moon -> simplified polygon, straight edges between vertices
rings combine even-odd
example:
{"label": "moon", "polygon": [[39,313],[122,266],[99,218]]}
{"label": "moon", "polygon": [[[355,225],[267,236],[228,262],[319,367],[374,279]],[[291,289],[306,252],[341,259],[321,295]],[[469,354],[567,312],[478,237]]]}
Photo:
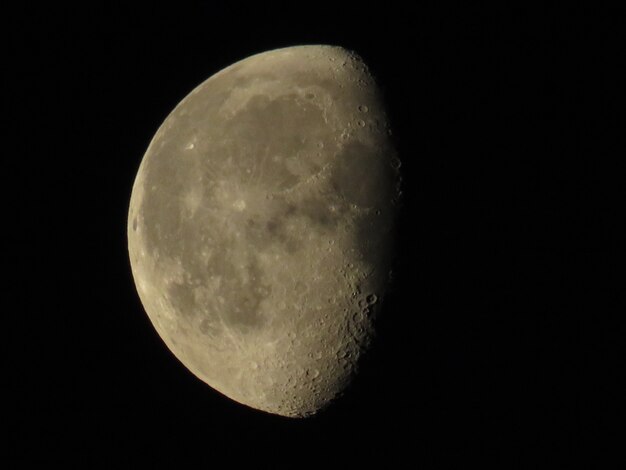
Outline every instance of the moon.
{"label": "moon", "polygon": [[221,394],[250,407],[282,416],[307,417],[323,409],[345,390],[358,368],[359,358],[370,346],[374,333],[374,320],[388,288],[393,251],[400,175],[398,158],[390,139],[389,125],[381,90],[360,56],[337,46],[295,46],[264,52],[235,63],[205,80],[179,103],[156,132],[140,164],[130,198],[127,235],[130,264],[139,297],[152,324],[169,349],[189,371]]}

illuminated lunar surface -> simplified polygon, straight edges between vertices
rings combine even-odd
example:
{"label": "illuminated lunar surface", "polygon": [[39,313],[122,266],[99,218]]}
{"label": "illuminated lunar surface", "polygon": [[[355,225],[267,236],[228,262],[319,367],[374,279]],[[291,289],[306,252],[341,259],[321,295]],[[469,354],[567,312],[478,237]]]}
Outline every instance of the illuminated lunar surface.
{"label": "illuminated lunar surface", "polygon": [[379,89],[362,60],[354,53],[332,46],[301,46],[264,52],[235,63],[206,80],[179,103],[158,130],[142,160],[133,186],[128,219],[128,246],[133,275],[142,304],[156,330],[173,354],[196,376],[229,398],[259,410],[291,417],[309,416],[328,405],[349,383],[374,332],[373,317],[381,304],[389,278],[400,164],[389,140],[388,124]]}

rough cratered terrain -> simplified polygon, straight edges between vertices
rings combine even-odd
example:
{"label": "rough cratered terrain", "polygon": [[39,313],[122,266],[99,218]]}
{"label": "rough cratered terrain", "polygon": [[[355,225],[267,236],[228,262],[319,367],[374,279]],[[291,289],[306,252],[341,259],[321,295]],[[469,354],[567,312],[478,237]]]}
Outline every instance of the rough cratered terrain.
{"label": "rough cratered terrain", "polygon": [[142,303],[160,336],[178,359],[198,377],[228,397],[255,408],[286,416],[307,416],[324,407],[345,388],[373,332],[373,315],[383,296],[389,272],[398,177],[397,159],[389,141],[387,120],[377,86],[359,57],[340,48],[325,46],[299,46],[255,55],[224,69],[197,87],[173,110],[155,135],[142,161],[133,187],[128,220],[128,243],[133,274]]}

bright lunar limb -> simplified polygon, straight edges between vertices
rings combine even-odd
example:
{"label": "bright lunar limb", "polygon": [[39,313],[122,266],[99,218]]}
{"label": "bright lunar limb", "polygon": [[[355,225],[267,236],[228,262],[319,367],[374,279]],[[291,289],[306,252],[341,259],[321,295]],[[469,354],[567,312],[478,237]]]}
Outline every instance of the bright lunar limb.
{"label": "bright lunar limb", "polygon": [[128,220],[128,247],[132,270],[140,299],[157,332],[176,357],[196,376],[229,398],[259,410],[291,417],[310,416],[327,405],[346,388],[374,332],[373,319],[384,295],[391,262],[400,164],[389,138],[389,127],[380,91],[363,61],[354,53],[332,46],[297,46],[260,53],[233,64],[203,82],[178,104],[155,134],[140,165],[132,191]]}

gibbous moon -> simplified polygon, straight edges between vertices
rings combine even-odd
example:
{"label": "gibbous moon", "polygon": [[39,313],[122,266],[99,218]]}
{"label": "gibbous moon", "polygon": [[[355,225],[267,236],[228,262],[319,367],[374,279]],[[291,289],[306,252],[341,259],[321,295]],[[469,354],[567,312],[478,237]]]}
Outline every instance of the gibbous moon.
{"label": "gibbous moon", "polygon": [[177,105],[155,134],[141,162],[132,191],[128,220],[128,247],[132,271],[140,299],[157,332],[175,356],[197,377],[232,400],[260,410],[289,417],[310,416],[326,406],[347,387],[374,332],[374,314],[379,310],[389,280],[399,179],[399,161],[389,139],[390,131],[380,91],[363,61],[354,53],[332,46],[297,46],[253,55],[220,71],[197,87]]}

